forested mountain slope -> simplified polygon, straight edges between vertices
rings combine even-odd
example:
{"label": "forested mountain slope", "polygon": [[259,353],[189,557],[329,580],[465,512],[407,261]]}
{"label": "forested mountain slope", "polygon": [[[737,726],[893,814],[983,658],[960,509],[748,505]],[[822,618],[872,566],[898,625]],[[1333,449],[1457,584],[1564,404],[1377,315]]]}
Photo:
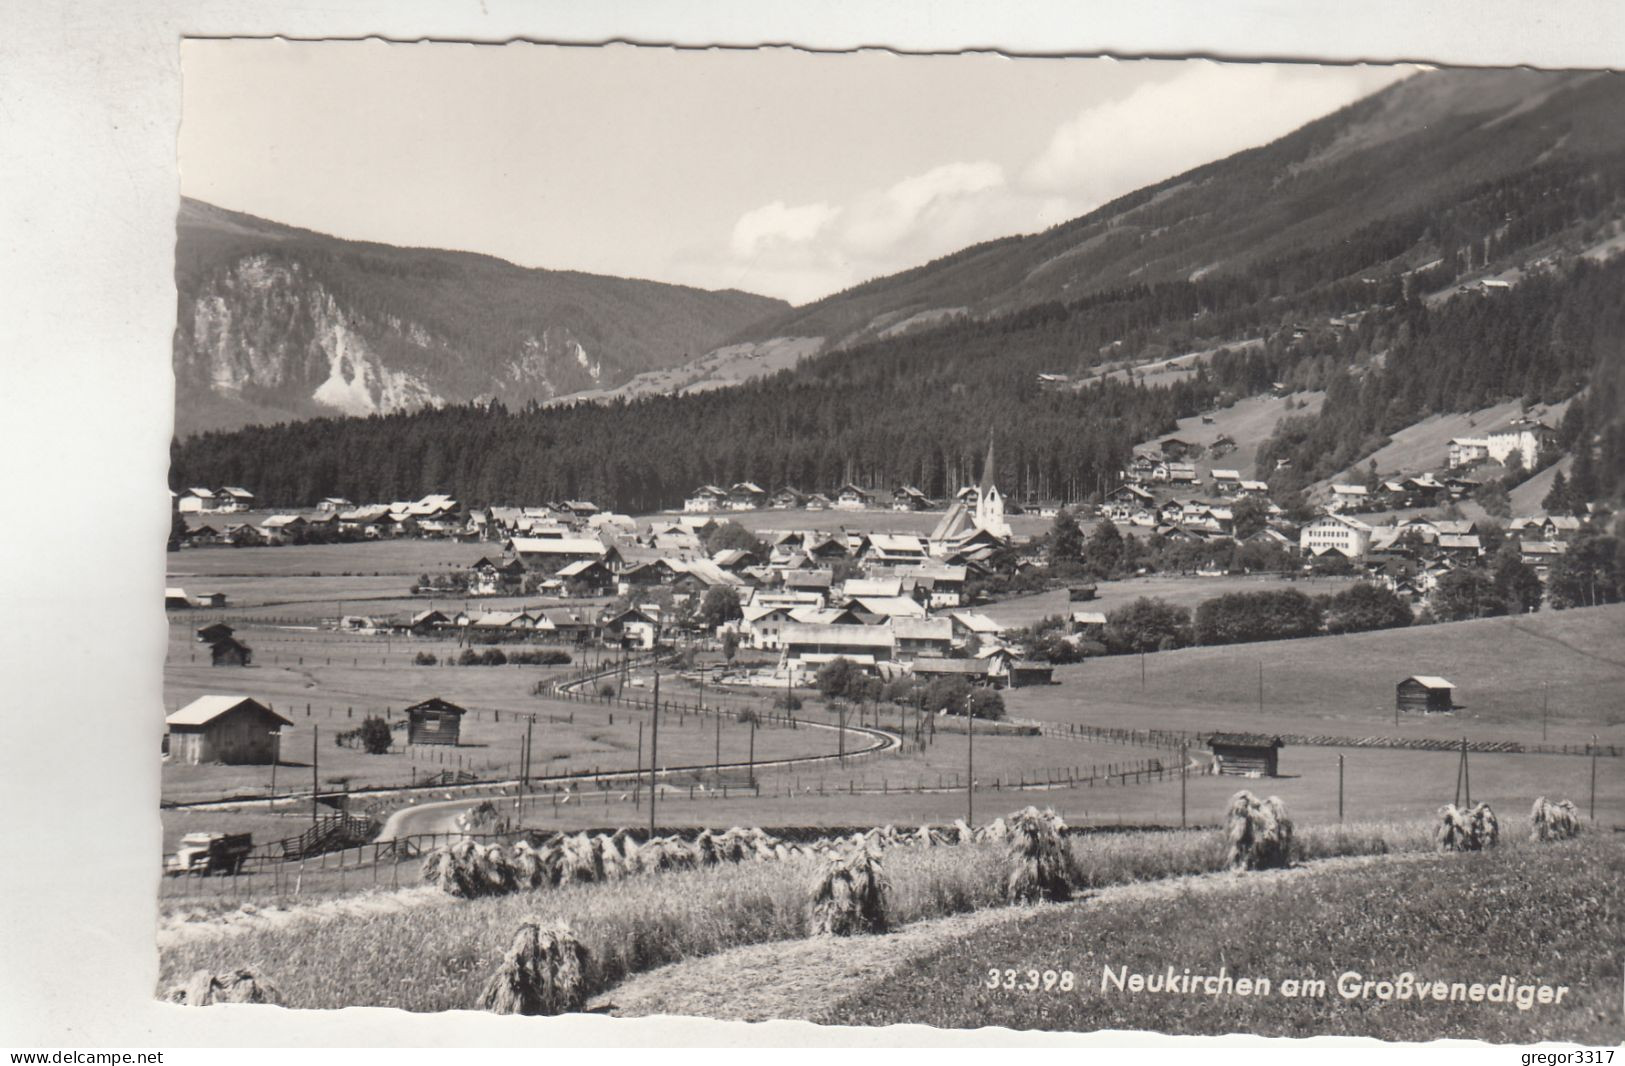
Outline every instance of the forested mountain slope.
{"label": "forested mountain slope", "polygon": [[177,219],[178,322],[174,345],[178,432],[335,413],[360,415],[495,398],[516,406],[586,389],[617,384],[642,371],[681,364],[708,351],[752,320],[787,307],[780,301],[738,292],[713,292],[645,281],[525,268],[486,255],[346,241],[184,199]]}

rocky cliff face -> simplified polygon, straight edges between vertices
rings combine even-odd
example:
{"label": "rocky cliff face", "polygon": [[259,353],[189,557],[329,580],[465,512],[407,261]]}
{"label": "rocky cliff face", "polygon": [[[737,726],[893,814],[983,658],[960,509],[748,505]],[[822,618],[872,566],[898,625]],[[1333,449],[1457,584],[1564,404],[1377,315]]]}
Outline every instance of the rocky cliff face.
{"label": "rocky cliff face", "polygon": [[187,201],[181,211],[177,257],[178,319],[174,350],[178,432],[317,416],[386,414],[446,403],[499,401],[513,408],[619,384],[648,369],[678,365],[708,350],[762,313],[782,310],[782,302],[735,292],[715,293],[645,282],[521,268],[489,257],[348,242]]}

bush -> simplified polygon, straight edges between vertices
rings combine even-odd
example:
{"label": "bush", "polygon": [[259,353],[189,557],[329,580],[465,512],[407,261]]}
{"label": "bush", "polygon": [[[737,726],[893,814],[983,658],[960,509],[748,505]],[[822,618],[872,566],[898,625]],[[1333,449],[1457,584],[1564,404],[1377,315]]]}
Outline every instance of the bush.
{"label": "bush", "polygon": [[501,649],[495,648],[488,648],[479,658],[480,665],[493,666],[498,666],[505,665],[508,660],[506,655]]}
{"label": "bush", "polygon": [[425,651],[421,651],[416,654],[413,660],[415,664],[425,666],[434,666],[438,662],[437,658],[433,653]]}
{"label": "bush", "polygon": [[970,684],[961,678],[949,677],[941,677],[933,680],[926,685],[922,694],[922,709],[927,713],[937,713],[943,711],[952,714],[964,714],[972,690]]}
{"label": "bush", "polygon": [[1005,716],[1005,705],[1001,694],[993,689],[985,688],[973,688],[966,697],[965,706],[971,717],[985,719],[999,719]]}
{"label": "bush", "polygon": [[1321,610],[1308,596],[1296,590],[1231,593],[1203,601],[1196,612],[1194,634],[1196,642],[1203,645],[1215,645],[1297,638],[1319,634],[1321,626]]}
{"label": "bush", "polygon": [[1115,653],[1135,653],[1178,648],[1190,642],[1190,614],[1188,610],[1157,598],[1141,598],[1109,614],[1105,634],[1107,646]]}
{"label": "bush", "polygon": [[364,751],[369,754],[379,755],[388,753],[392,744],[392,731],[389,725],[384,719],[374,716],[368,716],[362,723],[359,730],[359,735]]}
{"label": "bush", "polygon": [[608,681],[603,681],[598,687],[598,695],[604,698],[614,698],[617,694],[617,690],[615,685]]}
{"label": "bush", "polygon": [[1362,582],[1332,596],[1324,597],[1324,608],[1327,632],[1333,634],[1348,633],[1408,626],[1413,622],[1411,608],[1396,592],[1368,582]]}
{"label": "bush", "polygon": [[800,697],[794,694],[787,694],[774,700],[774,708],[793,712],[802,710],[803,702]]}
{"label": "bush", "polygon": [[456,661],[458,665],[463,666],[477,665],[481,662],[481,658],[479,654],[471,649],[465,648]]}

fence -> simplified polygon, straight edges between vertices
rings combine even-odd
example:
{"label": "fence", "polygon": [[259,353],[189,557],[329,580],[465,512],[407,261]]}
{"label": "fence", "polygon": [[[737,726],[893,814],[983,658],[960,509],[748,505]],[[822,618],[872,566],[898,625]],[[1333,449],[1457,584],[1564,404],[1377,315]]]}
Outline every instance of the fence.
{"label": "fence", "polygon": [[[627,805],[642,807],[642,788],[600,787],[596,794],[559,790],[532,792],[515,815],[540,819],[550,814],[557,825],[551,830],[545,823],[499,831],[414,834],[297,855],[281,855],[276,844],[255,848],[236,875],[166,875],[160,886],[160,899],[228,896],[259,899],[268,896],[341,893],[370,886],[394,888],[419,883],[415,869],[402,874],[400,867],[445,844],[464,839],[508,843],[531,832],[582,831],[562,824],[577,812],[603,806],[606,825],[625,818],[608,812]],[[911,781],[857,778],[841,780],[788,778],[764,789],[762,780],[708,787],[701,783],[663,782],[660,803],[664,809],[672,802],[702,804],[732,800],[845,796],[892,796],[966,792],[965,779],[956,772],[944,772],[933,779],[918,777]],[[1020,771],[1015,777],[996,775],[990,781],[978,778],[972,790],[975,794],[1130,786],[1175,780],[1195,772],[1191,763],[1171,768],[1155,758],[1126,763]]]}
{"label": "fence", "polygon": [[[1072,723],[1040,723],[1043,735],[1144,747],[1178,749],[1203,747],[1210,733],[1155,729],[1137,730]],[[1283,734],[1277,734],[1285,745],[1304,746],[1382,748],[1456,752],[1462,750],[1463,740],[1456,739],[1379,736],[1355,737],[1328,735]],[[1514,741],[1468,740],[1465,745],[1470,753],[1548,754],[1617,757],[1625,750],[1615,745],[1578,745],[1528,744]]]}

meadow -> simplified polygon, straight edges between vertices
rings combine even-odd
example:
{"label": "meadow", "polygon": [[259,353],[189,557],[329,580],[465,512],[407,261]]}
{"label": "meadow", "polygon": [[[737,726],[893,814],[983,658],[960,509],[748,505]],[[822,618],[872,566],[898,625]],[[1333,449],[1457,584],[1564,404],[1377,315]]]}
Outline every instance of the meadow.
{"label": "meadow", "polygon": [[1153,575],[1112,581],[1082,583],[1096,584],[1097,596],[1091,601],[1071,603],[1066,589],[1013,597],[973,608],[1007,628],[1027,627],[1047,617],[1067,617],[1074,609],[1109,613],[1144,597],[1159,598],[1194,611],[1202,601],[1228,593],[1273,591],[1292,589],[1314,596],[1339,592],[1353,583],[1353,578],[1298,575],[1285,576],[1262,575],[1203,577],[1188,575]]}
{"label": "meadow", "polygon": [[[1402,1041],[1463,1038],[1522,1044],[1549,1040],[1613,1046],[1625,1038],[1619,1003],[1620,945],[1625,942],[1625,855],[1615,842],[1595,837],[1542,847],[1528,846],[1329,872],[1308,891],[1292,881],[1237,882],[1233,892],[1052,908],[974,932],[948,948],[876,980],[862,981],[818,1020],[847,1025],[925,1024],[947,1028],[1005,1027],[1077,1031],[1125,1029],[1208,1036],[1242,1032],[1266,1036],[1348,1035]],[[1351,972],[1382,982],[1408,971],[1421,981],[1494,983],[1507,973],[1519,984],[1542,982],[1570,989],[1561,1002],[1520,1009],[1517,1004],[1345,998],[1337,992],[1338,975]],[[1121,992],[1103,982],[1104,971],[1161,975],[1170,964],[1181,972],[1271,979],[1272,994],[1249,996]],[[1014,967],[1025,984],[1027,969],[1072,971],[1078,980],[1070,992],[985,987],[989,968]],[[1326,981],[1325,997],[1295,998],[1280,994],[1283,979]]]}
{"label": "meadow", "polygon": [[[1044,720],[1140,728],[1267,731],[1348,736],[1389,735],[1541,743],[1544,705],[1548,743],[1584,745],[1595,735],[1599,743],[1625,745],[1625,657],[1619,653],[1619,634],[1625,631],[1625,604],[1604,607],[1297,640],[1184,649],[1147,655],[1137,656],[1102,657],[1055,669],[1058,686],[1023,688],[1005,694],[1011,715]],[[1400,715],[1395,725],[1394,685],[1412,674],[1438,674],[1455,683],[1456,712],[1446,715]]]}

